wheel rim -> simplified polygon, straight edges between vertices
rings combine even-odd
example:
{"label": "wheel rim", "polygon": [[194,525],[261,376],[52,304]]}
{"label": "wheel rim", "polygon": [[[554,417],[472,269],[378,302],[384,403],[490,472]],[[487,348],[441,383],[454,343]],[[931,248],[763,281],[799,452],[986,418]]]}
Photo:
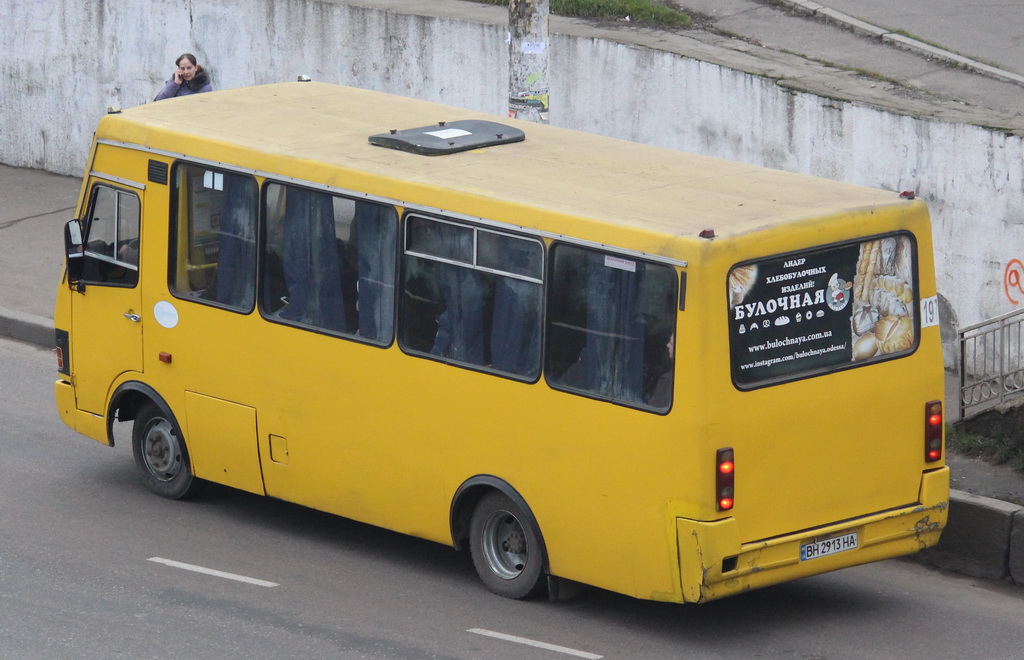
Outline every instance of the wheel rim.
{"label": "wheel rim", "polygon": [[164,482],[173,480],[180,472],[182,464],[181,446],[173,431],[171,424],[165,419],[155,419],[146,428],[142,442],[142,452],[147,470],[157,479]]}
{"label": "wheel rim", "polygon": [[495,511],[487,519],[483,527],[483,553],[489,567],[500,578],[510,580],[521,575],[527,564],[529,557],[528,541],[524,528],[513,514],[507,511]]}

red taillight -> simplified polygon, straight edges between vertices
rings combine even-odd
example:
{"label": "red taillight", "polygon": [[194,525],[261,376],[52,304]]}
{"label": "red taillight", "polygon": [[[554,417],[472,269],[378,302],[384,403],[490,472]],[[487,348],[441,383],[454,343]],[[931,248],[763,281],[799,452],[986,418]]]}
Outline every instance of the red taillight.
{"label": "red taillight", "polygon": [[734,485],[735,473],[734,452],[732,448],[724,448],[717,451],[716,460],[716,505],[718,511],[726,511],[732,509],[734,505]]}
{"label": "red taillight", "polygon": [[54,349],[56,357],[59,372],[64,370],[64,354],[62,348],[58,347]]}
{"label": "red taillight", "polygon": [[925,411],[925,458],[926,462],[934,462],[939,461],[942,457],[943,419],[941,401],[931,401],[926,404]]}

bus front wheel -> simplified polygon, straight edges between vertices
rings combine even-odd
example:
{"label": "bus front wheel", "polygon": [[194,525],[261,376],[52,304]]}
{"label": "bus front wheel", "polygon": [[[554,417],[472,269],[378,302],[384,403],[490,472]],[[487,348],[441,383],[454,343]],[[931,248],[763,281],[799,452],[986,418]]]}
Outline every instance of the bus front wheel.
{"label": "bus front wheel", "polygon": [[199,484],[198,480],[194,478],[183,436],[175,419],[154,403],[150,402],[143,405],[136,415],[132,433],[134,458],[147,488],[157,495],[171,499],[182,499],[194,494]]}
{"label": "bus front wheel", "polygon": [[536,594],[543,587],[542,574],[543,559],[539,532],[531,523],[519,506],[503,493],[495,491],[483,497],[475,509],[470,523],[470,549],[476,571],[489,590],[505,598],[520,599]]}

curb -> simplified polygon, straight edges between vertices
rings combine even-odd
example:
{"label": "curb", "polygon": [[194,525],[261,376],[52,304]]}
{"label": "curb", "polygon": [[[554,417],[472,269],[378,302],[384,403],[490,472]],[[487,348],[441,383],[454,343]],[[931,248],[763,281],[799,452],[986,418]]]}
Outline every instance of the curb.
{"label": "curb", "polygon": [[994,499],[951,489],[948,522],[937,545],[921,552],[918,557],[921,562],[943,569],[977,578],[996,580],[1006,580],[1024,587],[1024,507]]}
{"label": "curb", "polygon": [[954,65],[966,68],[985,75],[1024,86],[1024,76],[1019,75],[972,59],[855,18],[810,0],[778,0],[782,5],[818,16],[863,35],[876,38],[927,57],[939,59]]}
{"label": "curb", "polygon": [[0,336],[38,345],[45,348],[53,348],[55,344],[54,333],[54,322],[50,319],[21,312],[0,306]]}

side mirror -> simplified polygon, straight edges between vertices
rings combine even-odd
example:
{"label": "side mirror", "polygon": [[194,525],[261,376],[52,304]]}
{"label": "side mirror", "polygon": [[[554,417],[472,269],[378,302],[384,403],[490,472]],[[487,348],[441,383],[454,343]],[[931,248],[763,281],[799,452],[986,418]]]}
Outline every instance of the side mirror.
{"label": "side mirror", "polygon": [[78,220],[74,219],[66,224],[64,230],[64,240],[67,272],[69,283],[74,285],[79,280],[84,270],[83,247],[83,238],[81,225]]}

